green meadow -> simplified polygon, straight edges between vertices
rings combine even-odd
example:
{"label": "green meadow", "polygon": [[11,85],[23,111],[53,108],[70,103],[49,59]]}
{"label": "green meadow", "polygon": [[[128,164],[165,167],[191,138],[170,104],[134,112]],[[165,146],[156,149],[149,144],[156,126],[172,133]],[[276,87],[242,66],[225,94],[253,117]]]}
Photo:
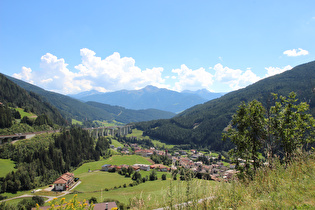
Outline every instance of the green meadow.
{"label": "green meadow", "polygon": [[[171,191],[175,196],[183,196],[183,201],[186,191],[188,190],[196,196],[201,198],[204,193],[201,189],[201,187],[214,186],[216,183],[212,181],[198,180],[193,180],[189,182],[178,181],[174,181],[169,178],[163,181],[160,177],[162,173],[158,174],[159,180],[151,181],[147,181],[138,185],[131,187],[127,183],[131,183],[132,182],[131,178],[126,178],[116,173],[112,173],[99,171],[97,172],[92,172],[88,174],[82,174],[82,182],[74,191],[77,195],[78,200],[82,201],[94,197],[100,202],[107,199],[117,200],[128,205],[131,203],[138,209],[138,204],[141,203],[150,209],[168,205],[170,201],[169,195]],[[65,196],[66,200],[70,200],[73,196],[73,194],[69,194]],[[125,189],[123,186],[124,182],[128,185]],[[105,190],[107,187],[108,191]]]}
{"label": "green meadow", "polygon": [[92,162],[86,163],[81,166],[73,172],[76,175],[74,176],[78,176],[81,174],[89,171],[90,170],[94,171],[95,170],[100,170],[102,166],[102,165],[107,164],[116,165],[120,165],[124,164],[131,165],[139,163],[140,164],[152,164],[147,160],[148,159],[141,156],[135,155],[115,155],[107,159],[102,159],[99,161]]}
{"label": "green meadow", "polygon": [[112,139],[111,142],[112,140],[112,146],[113,144],[116,148],[119,147],[123,147],[125,146],[116,140]]}
{"label": "green meadow", "polygon": [[[104,164],[119,165],[123,164],[132,165],[136,163],[151,164],[146,158],[135,155],[123,155],[125,156],[117,155],[108,159],[95,162],[86,163],[74,171],[75,177],[79,177],[81,182],[74,190],[73,194],[69,194],[65,196],[66,200],[70,200],[75,193],[80,201],[86,200],[92,197],[96,197],[99,202],[105,199],[111,199],[118,200],[123,203],[129,205],[130,202],[136,202],[132,204],[137,206],[137,202],[142,202],[148,208],[154,208],[159,206],[163,206],[168,199],[168,195],[170,192],[170,187],[172,187],[173,193],[177,192],[177,195],[183,194],[184,195],[187,190],[199,192],[194,192],[194,195],[202,196],[203,192],[200,191],[201,186],[213,186],[216,182],[201,180],[194,180],[189,182],[183,182],[178,180],[174,181],[171,178],[171,174],[166,172],[157,172],[158,180],[152,181],[148,181],[132,187],[128,184],[133,182],[132,178],[120,175],[116,172],[114,173],[99,171]],[[140,171],[142,177],[149,176],[152,171]],[[162,174],[167,174],[167,180],[162,180],[161,178]],[[89,168],[93,172],[88,172]],[[125,183],[127,187],[123,187]]]}
{"label": "green meadow", "polygon": [[135,137],[139,139],[149,139],[151,140],[153,144],[157,147],[161,147],[165,146],[163,147],[170,149],[174,147],[176,145],[167,144],[157,140],[150,139],[151,138],[148,136],[143,136],[143,131],[136,129],[132,129],[132,133],[125,136],[128,137]]}
{"label": "green meadow", "polygon": [[35,115],[35,114],[23,111],[25,110],[21,108],[15,108],[18,112],[19,110],[19,112],[21,116],[21,120],[24,116],[32,118],[33,116],[33,118],[38,116]]}
{"label": "green meadow", "polygon": [[103,190],[106,188],[111,189],[109,188],[113,188],[116,186],[123,186],[124,184],[128,185],[133,181],[130,177],[128,178],[123,177],[125,176],[120,175],[117,173],[112,173],[101,171],[96,171],[92,172],[89,172],[83,173],[76,177],[79,177],[81,181],[81,184],[76,187],[75,190],[81,192],[85,192],[83,193],[98,191]]}
{"label": "green meadow", "polygon": [[15,165],[14,161],[13,161],[9,159],[0,159],[0,177],[5,177],[9,172],[14,171],[15,171]]}
{"label": "green meadow", "polygon": [[79,125],[83,125],[83,122],[79,121],[75,119],[72,119],[72,124],[75,125],[75,124]]}

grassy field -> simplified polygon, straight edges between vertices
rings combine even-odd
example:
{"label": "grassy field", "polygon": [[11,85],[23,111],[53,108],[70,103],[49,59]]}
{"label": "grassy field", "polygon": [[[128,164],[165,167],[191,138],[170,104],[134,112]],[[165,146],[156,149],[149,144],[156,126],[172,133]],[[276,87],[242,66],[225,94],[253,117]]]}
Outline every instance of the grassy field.
{"label": "grassy field", "polygon": [[143,132],[143,131],[137,129],[133,129],[131,134],[129,134],[125,137],[135,137],[139,139],[149,139],[151,140],[153,144],[157,147],[157,146],[159,147],[163,147],[164,145],[164,147],[169,149],[174,147],[176,145],[174,145],[163,143],[157,140],[150,139],[150,138],[149,136],[142,136]]}
{"label": "grassy field", "polygon": [[38,117],[35,115],[35,114],[27,112],[24,112],[24,109],[20,108],[15,108],[18,112],[19,110],[20,116],[21,114],[21,119],[25,116],[32,118]]}
{"label": "grassy field", "polygon": [[101,125],[102,126],[108,127],[113,126],[120,126],[125,124],[115,121],[115,120],[111,122],[103,121],[95,120],[92,122],[95,122]]}
{"label": "grassy field", "polygon": [[[32,200],[32,197],[26,197],[24,198],[19,198],[7,201],[6,202],[6,203],[12,205],[13,207],[14,205],[16,209],[18,207],[16,207],[18,203],[22,201],[24,199],[28,200]],[[49,199],[48,198],[44,198],[45,201]]]}
{"label": "grassy field", "polygon": [[151,164],[147,159],[141,156],[135,155],[115,155],[107,159],[102,159],[99,161],[86,163],[81,166],[73,172],[76,175],[74,176],[78,176],[83,173],[86,173],[89,169],[93,171],[94,170],[100,170],[102,166],[102,165],[106,164],[117,165],[127,164],[128,165],[132,165],[137,163],[142,164]]}
{"label": "grassy field", "polygon": [[[95,170],[100,169],[102,165],[107,164],[117,165],[126,164],[131,165],[137,163],[150,164],[146,158],[136,155],[124,156],[118,155],[105,160],[102,160],[95,162],[86,163],[74,171],[75,176],[80,178],[81,184],[76,187],[74,193],[78,194],[78,200],[88,199],[95,196],[99,202],[105,199],[114,199],[129,205],[130,201],[134,201],[136,206],[139,201],[143,202],[149,209],[163,205],[168,198],[168,196],[170,186],[174,185],[174,194],[176,190],[178,195],[183,194],[187,191],[187,182],[175,181],[171,180],[171,174],[166,172],[157,172],[158,181],[148,181],[132,187],[128,185],[134,181],[130,178],[127,178],[117,173],[112,173],[101,171],[88,172],[88,169]],[[216,182],[200,180],[194,180],[189,183],[189,190],[197,190],[197,186],[214,186]],[[140,171],[142,177],[149,176],[152,171]],[[167,174],[167,180],[162,181],[161,178],[162,174]],[[70,200],[73,196],[73,193],[65,196],[66,200]],[[202,196],[203,192],[195,192],[195,195]],[[126,189],[122,186],[126,184]],[[108,191],[104,190],[108,188]]]}
{"label": "grassy field", "polygon": [[14,161],[13,161],[9,159],[0,159],[0,177],[5,177],[9,172],[14,171],[17,169],[14,169],[15,164]]}
{"label": "grassy field", "polygon": [[111,142],[112,140],[112,146],[113,144],[116,148],[119,147],[123,147],[125,146],[116,140],[112,139]]}
{"label": "grassy field", "polygon": [[[125,178],[121,176],[116,173],[100,172],[93,172],[87,175],[89,178],[85,184],[83,179],[82,183],[75,189],[78,196],[78,200],[88,199],[92,197],[96,197],[99,202],[105,199],[113,199],[118,200],[123,203],[129,205],[130,201],[135,202],[136,209],[138,209],[138,204],[141,203],[146,206],[146,209],[150,209],[162,206],[168,205],[170,191],[170,187],[173,187],[174,198],[175,194],[184,196],[187,189],[197,197],[202,197],[203,193],[202,191],[198,191],[197,187],[202,187],[213,186],[217,183],[210,181],[198,180],[194,180],[190,182],[188,187],[187,182],[166,180],[162,181],[163,180],[149,181],[145,182],[133,187],[128,186],[125,188],[123,187],[106,191],[90,192],[97,189],[103,189],[108,187],[106,186],[113,186],[110,182],[115,180],[122,183],[120,184],[116,182],[117,188],[129,179],[131,182],[131,178]],[[94,179],[98,179],[98,186],[92,187],[85,185],[95,185],[89,180]],[[66,200],[69,200],[73,197],[73,193],[65,196]],[[119,176],[122,178],[117,178],[114,176]],[[98,177],[102,177],[103,175],[104,179]]]}
{"label": "grassy field", "polygon": [[83,125],[84,124],[80,121],[73,119],[72,120],[72,124],[75,125],[75,124],[79,125]]}
{"label": "grassy field", "polygon": [[86,193],[87,192],[91,192],[103,190],[106,188],[108,189],[121,186],[125,184],[127,185],[133,181],[131,178],[125,178],[124,176],[120,175],[117,173],[112,173],[101,171],[96,171],[88,173],[83,173],[78,176],[80,179],[82,183],[74,189],[77,191]]}

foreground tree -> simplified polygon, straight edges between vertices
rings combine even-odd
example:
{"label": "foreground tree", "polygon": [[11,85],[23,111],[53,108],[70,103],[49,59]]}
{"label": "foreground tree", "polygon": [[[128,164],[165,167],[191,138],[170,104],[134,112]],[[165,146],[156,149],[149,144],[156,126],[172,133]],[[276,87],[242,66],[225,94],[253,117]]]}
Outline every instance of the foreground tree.
{"label": "foreground tree", "polygon": [[304,102],[297,104],[296,94],[293,91],[288,98],[281,96],[279,97],[273,93],[275,104],[266,110],[261,103],[255,100],[251,102],[247,105],[244,103],[241,104],[238,111],[233,117],[231,123],[228,127],[227,132],[223,133],[223,140],[229,139],[237,146],[231,150],[231,154],[238,166],[239,163],[239,157],[245,161],[245,167],[243,168],[248,175],[255,171],[260,166],[259,154],[264,152],[270,162],[275,154],[284,162],[287,163],[294,157],[297,149],[306,149],[308,144],[314,142],[315,131],[315,121],[311,114],[308,113],[309,109],[309,105]]}
{"label": "foreground tree", "polygon": [[270,119],[267,120],[272,123],[270,123],[269,135],[271,136],[271,140],[269,142],[276,146],[269,146],[271,149],[271,155],[276,154],[281,156],[287,164],[292,158],[293,158],[297,149],[305,147],[310,143],[314,142],[315,130],[315,121],[311,114],[308,113],[309,109],[309,105],[304,102],[297,104],[296,94],[292,91],[287,98],[281,95],[278,99],[278,94],[274,94],[274,99],[276,100],[275,105],[271,107],[270,112]]}
{"label": "foreground tree", "polygon": [[245,161],[245,171],[249,174],[251,166],[250,161],[253,161],[253,166],[255,171],[259,165],[259,152],[261,149],[263,142],[266,137],[265,122],[264,114],[265,110],[261,103],[255,100],[247,105],[243,102],[240,106],[236,114],[234,115],[227,133],[222,134],[224,139],[230,139],[237,147],[231,151],[232,155],[236,158],[238,164],[240,158]]}

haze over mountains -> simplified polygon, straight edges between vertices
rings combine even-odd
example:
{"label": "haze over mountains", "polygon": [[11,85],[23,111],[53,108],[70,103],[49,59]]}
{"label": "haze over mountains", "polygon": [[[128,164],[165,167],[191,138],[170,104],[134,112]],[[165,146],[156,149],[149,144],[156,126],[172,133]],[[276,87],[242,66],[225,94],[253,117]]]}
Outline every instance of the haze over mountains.
{"label": "haze over mountains", "polygon": [[223,95],[222,93],[212,93],[205,89],[200,90],[196,91],[192,91],[186,90],[187,91],[178,92],[170,90],[163,88],[159,88],[152,86],[146,86],[145,88],[138,90],[122,90],[113,92],[103,93],[98,92],[94,90],[80,93],[75,95],[68,95],[74,98],[84,101],[93,101],[105,104],[116,105],[135,110],[152,108],[171,112],[178,113],[187,109],[195,105],[204,103],[205,102],[219,97]]}

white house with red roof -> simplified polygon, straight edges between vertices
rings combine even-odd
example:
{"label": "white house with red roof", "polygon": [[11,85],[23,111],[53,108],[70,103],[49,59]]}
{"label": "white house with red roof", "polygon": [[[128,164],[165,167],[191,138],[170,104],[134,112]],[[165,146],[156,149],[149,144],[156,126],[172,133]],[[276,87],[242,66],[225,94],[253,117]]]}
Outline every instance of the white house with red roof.
{"label": "white house with red roof", "polygon": [[74,174],[69,172],[68,172],[66,173],[65,173],[58,178],[53,184],[54,184],[54,190],[57,191],[62,191],[67,190],[73,185],[74,181]]}

